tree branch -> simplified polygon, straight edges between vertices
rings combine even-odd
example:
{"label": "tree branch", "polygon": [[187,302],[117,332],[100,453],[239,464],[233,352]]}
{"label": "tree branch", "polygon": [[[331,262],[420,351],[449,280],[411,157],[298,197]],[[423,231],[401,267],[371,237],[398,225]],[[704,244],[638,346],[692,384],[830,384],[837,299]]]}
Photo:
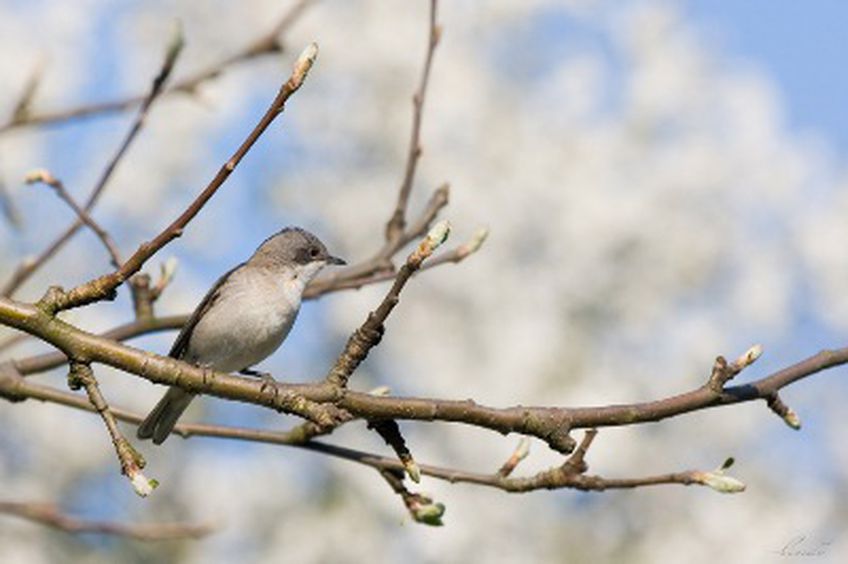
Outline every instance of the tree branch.
{"label": "tree branch", "polygon": [[380,342],[384,329],[383,324],[400,299],[400,292],[411,277],[442,243],[447,239],[450,229],[448,222],[441,222],[435,226],[414,252],[409,255],[405,263],[396,275],[394,283],[377,309],[369,314],[364,323],[351,335],[344,349],[325,378],[327,383],[340,388],[346,387],[350,376],[367,356],[370,350]]}
{"label": "tree branch", "polygon": [[222,185],[263,133],[282,112],[289,97],[300,88],[317,56],[317,45],[313,44],[306,48],[297,60],[291,75],[282,86],[266,112],[244,141],[196,199],[167,227],[151,241],[142,244],[137,250],[119,269],[67,291],[54,287],[42,299],[38,304],[47,311],[56,312],[84,305],[113,297],[116,288],[132,275],[139,271],[146,261],[165,245],[182,234],[184,229]]}
{"label": "tree branch", "polygon": [[[197,72],[176,82],[164,91],[164,95],[179,93],[193,94],[204,83],[218,77],[228,68],[267,55],[279,53],[284,49],[279,37],[294,24],[313,0],[300,0],[284,13],[273,27],[266,33],[251,41],[240,50]],[[114,100],[84,105],[62,110],[36,113],[30,111],[22,112],[15,112],[10,120],[0,127],[0,134],[18,128],[59,124],[77,119],[120,112],[145,104],[146,97],[142,94]]]}
{"label": "tree branch", "polygon": [[100,415],[107,429],[119,460],[122,473],[129,479],[134,490],[140,497],[147,497],[159,483],[145,477],[141,472],[146,463],[143,458],[120,431],[116,420],[100,390],[98,383],[89,365],[71,360],[68,378],[69,387],[73,390],[84,388],[94,411]]}
{"label": "tree branch", "polygon": [[81,361],[102,363],[139,376],[154,383],[177,386],[190,391],[291,412],[291,395],[319,403],[330,403],[358,418],[459,422],[504,433],[516,433],[538,437],[555,450],[568,453],[576,446],[569,434],[570,429],[630,425],[655,421],[707,408],[768,399],[785,386],[823,370],[848,363],[848,347],[823,351],[798,363],[750,383],[726,388],[717,392],[706,385],[682,394],[650,402],[594,407],[567,407],[518,406],[499,408],[481,405],[471,400],[460,401],[425,398],[381,397],[339,388],[328,383],[308,384],[269,383],[199,368],[180,361],[136,349],[83,331],[33,306],[0,297],[0,323],[25,331],[57,347],[67,356]]}
{"label": "tree branch", "polygon": [[0,512],[25,519],[69,533],[97,533],[131,538],[136,540],[149,541],[171,540],[185,538],[200,538],[208,535],[214,530],[212,526],[186,523],[148,523],[126,524],[107,521],[97,521],[81,519],[64,514],[55,505],[42,503],[0,501]]}
{"label": "tree branch", "polygon": [[70,195],[62,182],[48,171],[43,169],[39,169],[28,173],[25,180],[28,184],[37,183],[42,183],[54,189],[59,198],[67,204],[72,210],[76,214],[77,218],[90,228],[98,238],[106,249],[111,259],[112,265],[116,268],[120,267],[122,260],[119,252],[112,238],[90,215],[85,209],[81,208],[77,202]]}
{"label": "tree branch", "polygon": [[428,46],[419,87],[413,97],[413,121],[406,165],[403,180],[399,191],[397,203],[394,211],[386,227],[386,240],[390,242],[400,237],[404,230],[406,223],[405,216],[418,162],[422,152],[420,141],[420,133],[425,99],[433,57],[441,35],[441,28],[437,22],[437,16],[438,0],[431,0],[429,22]]}
{"label": "tree branch", "polygon": [[[137,114],[127,134],[116,152],[108,163],[82,209],[88,215],[93,209],[117,166],[142,128],[152,105],[159,95],[172,72],[183,46],[181,31],[178,31],[167,50],[162,66],[153,81],[148,95],[144,98]],[[20,263],[13,274],[0,291],[0,295],[11,297],[17,289],[65,245],[84,224],[83,219],[78,218],[35,258],[29,257]]]}
{"label": "tree branch", "polygon": [[[570,488],[584,490],[602,491],[606,489],[627,489],[644,486],[667,484],[701,484],[716,488],[721,487],[720,476],[720,471],[706,472],[694,470],[636,478],[603,478],[599,476],[587,476],[573,471],[567,464],[544,471],[529,477],[509,478],[510,471],[505,473],[501,470],[493,474],[483,474],[425,464],[419,464],[418,469],[422,475],[454,483],[466,483],[495,488],[510,492],[519,493],[542,489],[555,489]],[[395,458],[360,451],[341,446],[310,440],[301,433],[301,427],[285,432],[250,429],[202,424],[177,423],[174,433],[185,438],[194,437],[216,437],[296,447],[369,466],[377,470],[407,471],[402,462]],[[27,381],[11,372],[8,365],[0,365],[0,395],[18,401],[29,398],[58,404],[87,411],[95,411],[90,403],[75,395],[47,386]],[[111,408],[116,418],[137,425],[144,419],[141,415],[117,408]],[[516,448],[517,458],[524,458],[523,447]],[[582,458],[585,454],[587,436],[583,443]]]}

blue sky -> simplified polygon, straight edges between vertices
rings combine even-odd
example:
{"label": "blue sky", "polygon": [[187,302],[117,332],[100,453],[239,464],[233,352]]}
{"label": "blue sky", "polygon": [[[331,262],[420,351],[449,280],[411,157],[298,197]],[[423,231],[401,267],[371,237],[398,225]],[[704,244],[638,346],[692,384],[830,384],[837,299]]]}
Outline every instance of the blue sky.
{"label": "blue sky", "polygon": [[848,155],[848,113],[845,108],[848,97],[848,76],[844,71],[845,55],[848,51],[848,35],[844,30],[848,19],[848,2],[836,0],[805,2],[790,0],[754,0],[717,2],[701,0],[691,0],[682,4],[684,13],[701,31],[703,40],[716,41],[720,54],[750,62],[759,67],[773,79],[779,88],[785,107],[788,126],[794,131],[816,130],[830,140],[839,156]]}

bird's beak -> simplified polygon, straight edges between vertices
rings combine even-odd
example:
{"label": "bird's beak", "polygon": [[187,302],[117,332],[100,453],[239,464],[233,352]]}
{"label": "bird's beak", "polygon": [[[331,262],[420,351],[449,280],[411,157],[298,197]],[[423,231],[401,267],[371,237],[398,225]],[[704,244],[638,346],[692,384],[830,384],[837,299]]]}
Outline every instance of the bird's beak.
{"label": "bird's beak", "polygon": [[338,257],[333,256],[329,256],[327,259],[327,264],[338,265],[346,265],[347,263],[345,260]]}

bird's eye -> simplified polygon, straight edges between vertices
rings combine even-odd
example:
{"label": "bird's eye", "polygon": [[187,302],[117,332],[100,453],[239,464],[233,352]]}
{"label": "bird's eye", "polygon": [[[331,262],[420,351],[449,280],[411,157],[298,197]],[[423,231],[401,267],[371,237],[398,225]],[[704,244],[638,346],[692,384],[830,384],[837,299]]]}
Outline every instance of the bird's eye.
{"label": "bird's eye", "polygon": [[314,259],[318,257],[320,253],[320,250],[316,247],[311,247],[309,251],[310,257]]}

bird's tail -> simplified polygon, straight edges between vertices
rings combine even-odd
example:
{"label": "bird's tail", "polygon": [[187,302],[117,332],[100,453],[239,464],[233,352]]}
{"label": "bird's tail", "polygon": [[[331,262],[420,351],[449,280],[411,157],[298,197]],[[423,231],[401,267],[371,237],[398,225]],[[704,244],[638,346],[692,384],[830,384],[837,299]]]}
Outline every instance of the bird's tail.
{"label": "bird's tail", "polygon": [[141,440],[151,438],[155,444],[160,444],[169,436],[181,415],[193,399],[195,395],[176,387],[171,387],[138,428],[137,435]]}

